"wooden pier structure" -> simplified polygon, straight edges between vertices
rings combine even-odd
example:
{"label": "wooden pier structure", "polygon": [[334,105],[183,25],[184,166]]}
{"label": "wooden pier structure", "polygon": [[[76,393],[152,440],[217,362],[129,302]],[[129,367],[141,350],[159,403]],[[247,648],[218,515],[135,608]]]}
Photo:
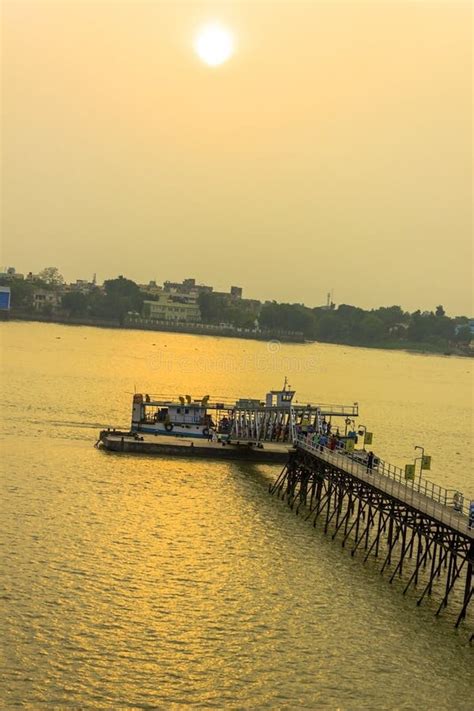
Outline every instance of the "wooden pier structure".
{"label": "wooden pier structure", "polygon": [[[464,620],[473,594],[474,530],[469,527],[468,513],[458,491],[445,489],[425,480],[407,481],[403,470],[381,460],[371,469],[355,460],[347,453],[341,453],[313,444],[304,438],[298,438],[286,464],[270,491],[313,522],[314,527],[319,522],[334,540],[339,535],[343,547],[350,546],[352,557],[358,552],[362,553],[364,562],[372,556],[381,560],[381,574],[389,571],[391,584],[397,576],[405,582],[403,595],[412,587],[418,589],[418,606],[434,589],[441,590],[440,601],[436,611],[438,616],[454,596],[458,602],[455,628]],[[457,584],[460,593],[453,594]]]}

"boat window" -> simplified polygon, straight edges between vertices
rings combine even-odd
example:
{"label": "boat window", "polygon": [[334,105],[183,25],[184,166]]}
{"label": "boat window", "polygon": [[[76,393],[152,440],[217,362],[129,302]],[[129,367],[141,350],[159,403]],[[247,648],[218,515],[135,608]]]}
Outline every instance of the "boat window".
{"label": "boat window", "polygon": [[189,414],[189,408],[185,408],[185,414]]}

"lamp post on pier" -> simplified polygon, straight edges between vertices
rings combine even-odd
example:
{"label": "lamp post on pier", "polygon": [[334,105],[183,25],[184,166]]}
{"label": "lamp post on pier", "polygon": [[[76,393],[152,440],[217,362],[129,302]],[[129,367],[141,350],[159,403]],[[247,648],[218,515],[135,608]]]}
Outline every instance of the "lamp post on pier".
{"label": "lamp post on pier", "polygon": [[421,456],[415,457],[414,462],[416,468],[416,462],[420,459],[420,474],[419,485],[421,488],[421,482],[423,470],[429,470],[431,465],[431,456],[425,455],[425,451],[424,447],[416,445],[414,450],[421,450]]}
{"label": "lamp post on pier", "polygon": [[423,468],[424,448],[425,447],[419,446],[415,446],[415,451],[417,450],[421,450],[421,456],[419,457],[415,457],[414,461],[415,467],[416,469],[416,463],[419,459],[420,461],[420,472],[419,485],[421,485],[421,481]]}
{"label": "lamp post on pier", "polygon": [[345,436],[347,436],[348,427],[352,424],[353,430],[355,427],[355,421],[352,419],[348,417],[346,418],[345,419]]}

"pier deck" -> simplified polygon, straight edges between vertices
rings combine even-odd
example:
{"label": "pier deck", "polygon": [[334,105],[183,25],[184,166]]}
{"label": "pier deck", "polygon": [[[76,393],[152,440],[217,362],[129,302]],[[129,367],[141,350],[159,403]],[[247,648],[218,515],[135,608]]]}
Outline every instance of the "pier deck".
{"label": "pier deck", "polygon": [[[298,442],[298,447],[314,454],[321,460],[337,466],[358,479],[376,488],[402,503],[415,509],[441,523],[449,526],[454,530],[474,540],[474,530],[469,528],[467,515],[455,510],[452,505],[448,505],[445,500],[439,501],[428,495],[428,490],[424,490],[422,482],[421,490],[417,490],[418,482],[413,482],[413,487],[406,482],[398,481],[386,474],[380,472],[376,469],[368,470],[366,466],[348,458],[347,455],[330,452],[325,447],[323,452],[318,448],[304,442]],[[440,487],[440,491],[446,491]]]}

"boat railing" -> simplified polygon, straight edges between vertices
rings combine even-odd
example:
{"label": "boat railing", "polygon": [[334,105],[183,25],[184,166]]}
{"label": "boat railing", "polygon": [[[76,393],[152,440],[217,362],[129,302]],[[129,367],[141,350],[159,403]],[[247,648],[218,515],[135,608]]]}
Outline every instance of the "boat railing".
{"label": "boat railing", "polygon": [[268,412],[269,410],[278,411],[288,411],[292,408],[298,416],[305,412],[310,412],[315,413],[319,411],[322,416],[327,415],[353,417],[358,416],[358,405],[352,405],[321,404],[315,403],[292,403],[267,406],[265,402],[261,401],[258,404],[249,402],[248,404],[243,402],[209,401],[203,404],[201,400],[197,399],[183,405],[175,400],[167,399],[151,399],[142,403],[147,407],[167,407],[172,406],[197,407],[201,406],[207,409],[222,410],[230,411],[235,410],[250,412]]}
{"label": "boat railing", "polygon": [[320,410],[322,415],[329,415],[331,414],[335,416],[339,415],[343,416],[345,415],[354,417],[358,416],[358,404],[356,403],[349,405],[344,405],[332,403],[307,403],[294,401],[291,406],[297,411],[302,411],[306,409],[316,410]]}
{"label": "boat railing", "polygon": [[376,484],[386,482],[387,486],[381,487],[389,493],[396,495],[397,490],[407,493],[413,502],[414,493],[418,494],[426,500],[427,513],[432,512],[440,516],[444,522],[449,523],[462,521],[467,527],[467,518],[469,514],[470,503],[459,490],[445,488],[420,476],[416,479],[406,479],[404,469],[376,457],[373,467],[369,467],[367,462],[359,462],[352,452],[331,449],[325,446],[314,444],[301,435],[294,442],[297,446],[318,456],[365,481],[374,482],[374,476],[377,477]]}
{"label": "boat railing", "polygon": [[143,404],[148,407],[152,406],[157,407],[168,407],[172,406],[181,407],[203,407],[207,409],[224,410],[236,410],[236,405],[234,401],[233,403],[221,401],[212,402],[208,401],[203,404],[201,400],[194,400],[190,403],[185,402],[184,404],[178,401],[169,399],[171,400],[152,400],[144,402]]}

